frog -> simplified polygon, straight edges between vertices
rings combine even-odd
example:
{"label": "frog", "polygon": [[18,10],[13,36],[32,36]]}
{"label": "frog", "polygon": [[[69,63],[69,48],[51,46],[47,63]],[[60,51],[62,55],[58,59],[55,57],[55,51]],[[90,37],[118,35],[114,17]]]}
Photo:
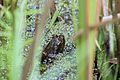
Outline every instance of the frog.
{"label": "frog", "polygon": [[53,34],[51,39],[48,43],[44,48],[42,52],[41,62],[41,66],[43,67],[40,71],[41,73],[45,72],[46,68],[46,65],[49,65],[53,63],[56,58],[58,54],[63,53],[65,45],[65,39],[64,35],[60,34],[60,35]]}
{"label": "frog", "polygon": [[[44,64],[47,59],[46,65],[48,62],[49,64],[49,58],[54,59],[55,59],[56,55],[60,54],[58,53],[63,53],[65,44],[65,39],[64,35],[58,35],[54,34],[53,33],[52,38],[43,50],[42,53],[41,63],[43,63]],[[51,61],[50,60],[50,62],[51,62]]]}

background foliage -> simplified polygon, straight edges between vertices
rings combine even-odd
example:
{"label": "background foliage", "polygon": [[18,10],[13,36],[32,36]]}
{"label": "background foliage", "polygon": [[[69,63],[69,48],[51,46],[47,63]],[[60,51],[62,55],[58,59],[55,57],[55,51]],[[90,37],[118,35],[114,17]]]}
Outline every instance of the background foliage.
{"label": "background foliage", "polygon": [[[11,0],[0,0],[0,80],[55,80],[59,80],[63,79],[68,80],[118,80],[120,76],[120,71],[119,67],[120,63],[120,48],[119,19],[118,15],[120,10],[119,11],[120,0]],[[41,56],[43,55],[42,51],[52,38],[53,33],[59,35],[61,34],[65,36],[65,45],[63,53],[59,54],[51,65],[47,65],[47,70],[41,76],[40,70],[46,67],[41,67]]]}

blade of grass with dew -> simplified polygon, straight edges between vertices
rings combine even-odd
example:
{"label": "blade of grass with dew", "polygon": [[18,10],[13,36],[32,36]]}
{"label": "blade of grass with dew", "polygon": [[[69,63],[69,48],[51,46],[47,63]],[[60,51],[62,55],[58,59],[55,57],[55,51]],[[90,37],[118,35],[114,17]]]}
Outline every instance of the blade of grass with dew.
{"label": "blade of grass with dew", "polygon": [[4,12],[5,18],[3,18],[3,16],[0,17],[4,19],[1,19],[0,21],[0,25],[6,30],[4,31],[10,34],[5,36],[8,38],[7,48],[8,50],[5,49],[1,51],[7,50],[6,51],[5,53],[8,53],[6,54],[7,56],[7,62],[6,60],[7,65],[8,75],[7,73],[9,80],[13,80],[12,77],[12,59],[13,53],[12,55],[13,51],[12,53],[13,46],[12,41],[13,43],[13,30],[12,32],[13,28],[12,30],[13,26],[12,23],[13,25],[12,21],[13,23],[13,15],[10,10],[10,4],[11,0],[3,0],[3,6],[1,7]]}
{"label": "blade of grass with dew", "polygon": [[14,17],[14,22],[15,20],[14,25],[15,30],[14,35],[13,46],[12,61],[12,68],[11,66],[12,70],[12,77],[11,75],[12,79],[10,80],[21,80],[21,74],[23,62],[22,61],[22,57],[23,57],[21,53],[24,48],[24,40],[22,38],[22,32],[25,26],[25,11],[27,0],[23,0],[21,6],[19,8],[15,8],[14,11],[14,15],[13,13]]}
{"label": "blade of grass with dew", "polygon": [[53,16],[48,30],[46,34],[45,35],[50,31],[55,21],[59,14],[59,11],[56,10]]}
{"label": "blade of grass with dew", "polygon": [[[77,68],[78,66],[77,71],[77,80],[86,80],[86,57],[85,59],[86,55],[86,51],[85,53],[86,49],[85,38],[84,36],[86,35],[82,35],[80,39],[79,37],[79,40],[76,41],[77,45],[76,46],[77,50],[76,48],[77,62]],[[78,18],[79,16],[78,20],[80,24],[78,24],[78,26],[77,30],[80,29],[85,29],[85,25],[86,27],[85,22],[85,2],[86,1],[82,0],[77,1],[79,2],[78,6],[79,4],[79,11]],[[76,31],[76,28],[75,29]]]}
{"label": "blade of grass with dew", "polygon": [[[77,48],[76,53],[77,53],[78,71],[77,71],[78,73],[77,80],[92,80],[92,68],[94,57],[95,43],[95,39],[97,34],[96,31],[91,31],[90,33],[88,32],[80,37],[80,39],[76,41],[77,43]],[[85,30],[87,30],[88,27],[86,27],[93,24],[97,21],[98,21],[99,18],[100,6],[98,3],[99,2],[100,4],[100,1],[97,2],[97,0],[80,0],[78,1],[79,3],[79,20],[78,20],[80,24],[79,23],[79,28],[81,28]],[[98,11],[97,9],[98,7]]]}

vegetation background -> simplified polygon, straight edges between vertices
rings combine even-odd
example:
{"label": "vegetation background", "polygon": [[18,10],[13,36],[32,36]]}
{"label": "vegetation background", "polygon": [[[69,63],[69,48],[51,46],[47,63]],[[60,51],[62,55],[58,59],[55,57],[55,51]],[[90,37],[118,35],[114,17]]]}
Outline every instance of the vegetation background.
{"label": "vegetation background", "polygon": [[[120,0],[0,0],[0,80],[119,80],[120,78],[120,25],[119,21],[120,15]],[[43,53],[44,46],[49,43],[53,34],[60,35],[60,34],[64,35],[65,39],[65,47],[63,53],[59,54],[54,61],[52,65],[46,65],[41,68],[41,57]],[[40,70],[44,69],[45,67],[46,71],[42,74],[40,74]]]}

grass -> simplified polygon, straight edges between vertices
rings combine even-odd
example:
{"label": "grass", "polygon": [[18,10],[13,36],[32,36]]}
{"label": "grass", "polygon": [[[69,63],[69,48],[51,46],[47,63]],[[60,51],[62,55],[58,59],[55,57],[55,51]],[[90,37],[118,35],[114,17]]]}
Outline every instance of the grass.
{"label": "grass", "polygon": [[[100,75],[96,76],[101,80],[117,80],[118,72],[119,65],[114,63],[110,65],[109,61],[110,57],[109,52],[113,54],[114,56],[114,50],[116,50],[116,46],[117,42],[114,41],[114,32],[112,28],[111,27],[107,28],[110,32],[107,32],[103,25],[97,29],[90,30],[90,26],[99,23],[99,16],[103,14],[101,11],[101,4],[100,6],[101,1],[99,0],[72,0],[70,4],[68,6],[68,3],[64,1],[60,1],[57,5],[57,9],[54,14],[52,18],[53,19],[48,19],[49,15],[49,9],[52,5],[53,4],[51,0],[47,0],[49,1],[43,8],[33,9],[29,9],[28,6],[43,5],[38,3],[40,2],[38,1],[32,1],[33,3],[28,4],[27,0],[20,1],[22,0],[14,0],[10,2],[10,0],[6,0],[2,6],[0,6],[0,12],[0,63],[1,61],[0,68],[0,80],[8,79],[11,80],[25,80],[28,78],[29,80],[48,79],[48,78],[52,79],[57,78],[62,75],[64,75],[66,80],[74,80],[72,79],[81,80],[91,80],[95,79],[96,80],[94,74],[94,69],[97,69]],[[64,51],[63,54],[58,57],[58,60],[55,60],[53,65],[42,75],[39,75],[40,63],[43,47],[49,42],[52,36],[52,34],[61,34],[61,33],[65,36],[66,44],[65,50],[70,49],[72,50],[70,51]],[[72,25],[67,24],[64,22],[55,22],[56,18],[67,11],[71,17],[72,23]],[[35,26],[35,33],[34,37],[23,39],[24,31],[28,26],[29,25]],[[81,31],[79,30],[83,30],[82,35],[77,37],[75,41],[72,41],[74,37],[72,37],[74,33]],[[24,47],[26,46],[31,46],[26,57],[23,56],[24,52]],[[64,73],[67,70],[72,72],[66,77]],[[30,17],[31,22],[28,22],[26,16],[29,16],[33,18],[32,20]],[[99,42],[97,44],[101,50],[96,47],[95,41]],[[66,10],[62,12],[61,13],[63,5],[64,6]],[[97,67],[94,66],[94,61],[97,61]],[[17,6],[16,2],[18,2],[22,3]],[[5,74],[1,74],[4,73],[4,68],[7,72]],[[79,11],[76,14],[75,11]],[[112,59],[116,57],[112,56]],[[73,45],[75,45],[75,49],[74,47]],[[99,26],[98,24],[96,27]]]}

